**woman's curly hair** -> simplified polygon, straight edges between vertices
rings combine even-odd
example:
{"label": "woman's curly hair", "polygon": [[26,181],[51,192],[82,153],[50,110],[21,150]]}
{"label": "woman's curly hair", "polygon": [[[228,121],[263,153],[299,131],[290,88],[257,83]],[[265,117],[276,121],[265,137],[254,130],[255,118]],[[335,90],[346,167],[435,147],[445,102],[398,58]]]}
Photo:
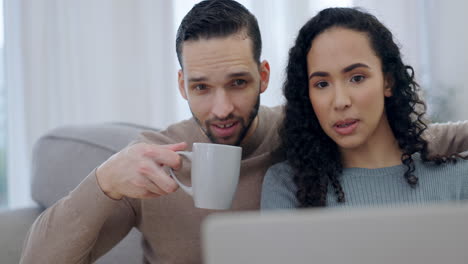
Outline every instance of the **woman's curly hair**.
{"label": "woman's curly hair", "polygon": [[417,92],[419,88],[414,79],[414,72],[412,67],[403,64],[399,48],[393,39],[392,33],[372,15],[354,8],[329,8],[323,10],[305,24],[300,30],[294,45],[289,52],[289,59],[286,71],[286,80],[283,88],[286,99],[285,114],[285,119],[280,131],[282,141],[281,148],[285,153],[287,161],[294,171],[294,181],[297,187],[296,195],[301,207],[326,206],[328,187],[332,187],[339,202],[345,202],[345,195],[339,179],[343,168],[340,152],[336,143],[326,135],[319,123],[311,104],[309,97],[307,62],[307,55],[311,47],[312,41],[321,33],[333,27],[340,27],[366,33],[369,38],[371,46],[381,61],[384,76],[390,77],[392,88],[392,96],[385,99],[385,111],[391,128],[403,153],[401,158],[402,162],[407,168],[404,176],[409,185],[416,188],[419,179],[414,174],[415,169],[412,154],[419,152],[423,161],[433,161],[438,164],[455,160],[456,154],[446,157],[429,157],[426,141],[421,136],[427,127],[422,118],[425,112],[425,103],[420,100]]}

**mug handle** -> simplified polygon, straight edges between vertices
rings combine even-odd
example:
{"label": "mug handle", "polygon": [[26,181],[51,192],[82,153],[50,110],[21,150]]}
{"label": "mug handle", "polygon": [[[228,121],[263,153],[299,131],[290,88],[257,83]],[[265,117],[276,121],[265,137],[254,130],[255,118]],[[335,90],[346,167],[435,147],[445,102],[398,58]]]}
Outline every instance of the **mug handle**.
{"label": "mug handle", "polygon": [[[192,196],[193,196],[193,191],[192,186],[187,186],[181,183],[177,178],[172,168],[169,168],[169,171],[171,176],[182,189],[188,194]],[[176,151],[177,154],[184,156],[191,161],[192,161],[192,152],[184,151]]]}

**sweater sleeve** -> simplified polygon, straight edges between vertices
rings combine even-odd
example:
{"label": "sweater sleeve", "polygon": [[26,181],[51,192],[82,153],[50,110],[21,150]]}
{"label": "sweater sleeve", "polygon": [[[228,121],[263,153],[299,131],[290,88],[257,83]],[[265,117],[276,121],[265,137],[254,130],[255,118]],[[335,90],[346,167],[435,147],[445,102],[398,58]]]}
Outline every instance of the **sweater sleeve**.
{"label": "sweater sleeve", "polygon": [[[466,160],[461,161],[463,162],[458,162],[457,166],[458,165],[461,166],[461,174],[462,178],[461,183],[461,200],[464,200],[466,203],[468,200],[468,161]],[[464,157],[468,157],[468,151],[465,151],[460,154]]]}
{"label": "sweater sleeve", "polygon": [[262,186],[261,203],[261,210],[280,209],[290,209],[298,207],[298,203],[296,197],[296,187],[293,181],[293,177],[292,170],[285,162],[279,163],[269,168],[265,176],[264,181]]}
{"label": "sweater sleeve", "polygon": [[468,121],[464,121],[462,122],[457,122],[441,123],[433,124],[429,125],[428,130],[424,135],[429,144],[429,151],[431,154],[448,155],[455,153],[459,153],[468,150]]}
{"label": "sweater sleeve", "polygon": [[135,214],[130,204],[125,198],[117,201],[110,198],[103,193],[98,184],[94,171],[84,179],[77,188],[68,195],[46,210],[38,217],[32,226],[24,243],[22,257],[20,263],[33,263],[37,264],[46,263],[92,263],[125,237],[135,223]]}

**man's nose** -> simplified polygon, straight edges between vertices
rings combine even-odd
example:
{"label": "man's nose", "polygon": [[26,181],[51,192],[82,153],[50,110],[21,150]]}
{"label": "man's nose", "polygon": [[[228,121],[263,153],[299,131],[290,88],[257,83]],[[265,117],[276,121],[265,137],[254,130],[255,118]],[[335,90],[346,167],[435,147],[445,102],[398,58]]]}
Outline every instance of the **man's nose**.
{"label": "man's nose", "polygon": [[218,89],[214,98],[212,113],[218,118],[221,119],[227,118],[233,111],[234,110],[234,106],[232,100],[232,99],[227,92],[223,89]]}

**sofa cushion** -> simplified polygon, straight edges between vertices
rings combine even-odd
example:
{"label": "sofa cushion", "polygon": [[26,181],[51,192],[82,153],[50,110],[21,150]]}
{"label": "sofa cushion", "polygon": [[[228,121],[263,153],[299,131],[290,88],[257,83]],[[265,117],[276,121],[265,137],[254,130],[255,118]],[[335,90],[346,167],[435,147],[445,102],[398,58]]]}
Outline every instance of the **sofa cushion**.
{"label": "sofa cushion", "polygon": [[0,262],[5,264],[14,263],[19,263],[20,259],[22,246],[28,230],[33,222],[40,213],[41,211],[38,207],[32,208],[24,208],[13,210],[0,211],[0,228],[1,232],[0,241]]}

